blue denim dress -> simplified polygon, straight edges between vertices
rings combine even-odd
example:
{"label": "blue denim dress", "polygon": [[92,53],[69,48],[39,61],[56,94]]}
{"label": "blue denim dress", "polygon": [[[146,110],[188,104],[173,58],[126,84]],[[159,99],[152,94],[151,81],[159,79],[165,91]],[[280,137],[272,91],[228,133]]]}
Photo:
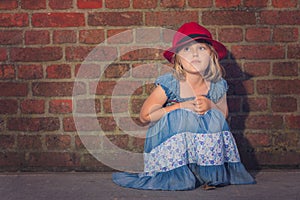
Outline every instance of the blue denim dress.
{"label": "blue denim dress", "polygon": [[[151,124],[147,132],[144,149],[144,173],[135,173],[119,172],[113,174],[113,181],[120,186],[131,188],[153,190],[189,190],[194,189],[204,184],[215,186],[222,186],[230,184],[254,184],[255,180],[246,170],[240,159],[239,153],[234,139],[225,118],[219,110],[211,109],[203,115],[198,114],[188,109],[178,109],[168,113],[159,120]],[[168,98],[166,105],[169,105],[175,102],[183,102],[195,98],[181,98],[179,81],[170,73],[158,77],[155,83],[163,88]],[[211,83],[209,93],[205,96],[216,104],[226,93],[228,88],[227,83],[224,79],[215,83]]]}

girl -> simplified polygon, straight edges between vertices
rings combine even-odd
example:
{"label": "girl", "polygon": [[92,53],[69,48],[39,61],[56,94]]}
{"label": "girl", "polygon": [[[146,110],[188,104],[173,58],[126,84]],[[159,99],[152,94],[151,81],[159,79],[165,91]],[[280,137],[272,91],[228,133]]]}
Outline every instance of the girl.
{"label": "girl", "polygon": [[227,84],[222,77],[224,71],[218,61],[226,56],[226,48],[220,42],[213,40],[210,32],[195,22],[190,22],[181,26],[174,36],[172,47],[164,52],[164,57],[170,62],[174,64],[175,72],[159,76],[155,83],[157,86],[143,104],[140,114],[140,120],[145,123],[150,123],[144,147],[144,172],[139,174],[113,173],[113,181],[121,186],[140,189],[163,190],[189,190],[201,186],[206,190],[230,184],[254,184],[254,180],[246,170],[241,162],[235,141],[226,122],[228,111],[226,98]]}

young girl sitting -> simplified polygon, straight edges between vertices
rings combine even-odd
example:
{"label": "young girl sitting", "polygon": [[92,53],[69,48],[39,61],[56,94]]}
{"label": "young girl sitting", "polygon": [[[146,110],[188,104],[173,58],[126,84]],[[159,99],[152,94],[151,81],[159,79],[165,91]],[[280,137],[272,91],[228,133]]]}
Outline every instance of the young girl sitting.
{"label": "young girl sitting", "polygon": [[155,83],[157,86],[143,104],[140,114],[140,120],[145,123],[150,123],[144,147],[144,172],[137,174],[123,172],[113,173],[113,181],[119,185],[131,188],[157,190],[189,190],[201,186],[206,190],[230,184],[254,184],[254,180],[241,163],[237,147],[234,139],[226,121],[228,110],[226,98],[227,82],[222,78],[223,69],[218,61],[226,56],[226,48],[220,42],[213,40],[210,32],[195,22],[191,22],[182,25],[173,37],[173,46],[164,52],[164,57],[170,62],[174,64],[175,72],[166,74],[158,77]]}

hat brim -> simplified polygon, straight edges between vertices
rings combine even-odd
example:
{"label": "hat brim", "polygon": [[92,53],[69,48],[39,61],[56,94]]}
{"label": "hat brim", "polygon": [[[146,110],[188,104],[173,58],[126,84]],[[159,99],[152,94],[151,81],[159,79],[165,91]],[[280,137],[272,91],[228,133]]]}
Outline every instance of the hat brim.
{"label": "hat brim", "polygon": [[170,48],[164,51],[163,55],[170,63],[174,63],[174,54],[176,54],[178,49],[179,48],[193,41],[195,41],[200,40],[209,42],[212,45],[216,51],[218,55],[218,59],[221,60],[226,57],[227,53],[226,47],[221,43],[212,39],[201,37],[197,37],[195,38],[191,38],[188,40]]}

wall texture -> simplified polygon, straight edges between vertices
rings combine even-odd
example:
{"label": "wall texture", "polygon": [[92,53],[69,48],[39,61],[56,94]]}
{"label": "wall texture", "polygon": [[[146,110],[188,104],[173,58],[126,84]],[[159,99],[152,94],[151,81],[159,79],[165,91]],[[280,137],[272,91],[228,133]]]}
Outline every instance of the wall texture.
{"label": "wall texture", "polygon": [[[228,49],[228,56],[221,62],[227,71],[226,79],[229,83],[228,100],[230,112],[229,122],[239,147],[242,158],[248,168],[269,167],[289,167],[300,168],[300,39],[299,35],[300,15],[300,1],[294,0],[144,0],[0,0],[0,171],[36,171],[53,170],[60,171],[111,170],[111,166],[106,166],[87,151],[78,133],[74,118],[74,112],[84,114],[80,116],[85,125],[84,131],[95,131],[89,117],[94,113],[102,129],[110,140],[121,148],[134,152],[143,152],[143,139],[126,133],[121,130],[135,131],[127,120],[133,120],[138,124],[138,113],[143,101],[151,91],[153,84],[145,84],[164,72],[156,63],[167,63],[161,56],[161,50],[151,48],[135,50],[122,54],[122,49],[131,48],[133,42],[154,43],[160,44],[161,40],[170,45],[167,31],[154,28],[152,33],[135,28],[159,27],[176,30],[182,24],[189,21],[196,21],[205,26],[213,33],[214,37],[225,44]],[[104,41],[113,45],[97,52],[106,58],[117,56],[116,60],[106,68],[99,61],[89,65],[82,81],[77,82],[76,75],[87,56],[96,45]],[[133,95],[112,92],[122,76],[122,86],[134,89]],[[90,142],[94,141],[95,149],[100,152],[105,148],[105,144],[98,142],[94,135],[90,133]],[[136,67],[145,64],[149,65],[152,73],[134,70]],[[126,37],[108,38],[128,30]],[[73,91],[75,81],[79,86],[75,95]],[[118,127],[120,122],[126,125],[122,128]],[[129,117],[123,114],[130,112]],[[112,104],[117,106],[115,111]]]}

